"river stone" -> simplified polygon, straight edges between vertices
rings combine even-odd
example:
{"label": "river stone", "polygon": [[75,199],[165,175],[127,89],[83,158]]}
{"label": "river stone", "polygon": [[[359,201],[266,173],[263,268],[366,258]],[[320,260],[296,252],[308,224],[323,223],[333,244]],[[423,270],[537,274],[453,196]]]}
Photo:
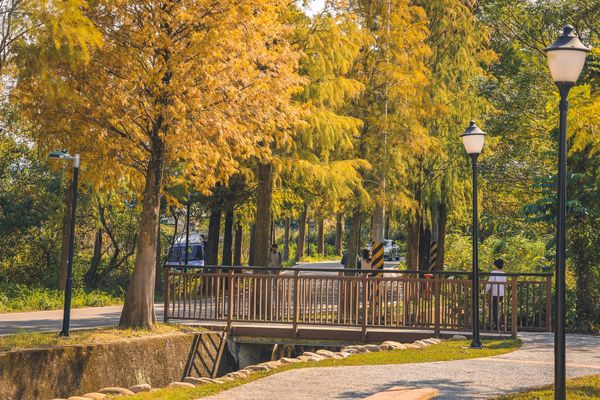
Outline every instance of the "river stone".
{"label": "river stone", "polygon": [[342,349],[342,351],[354,354],[368,353],[369,351],[366,346],[362,345],[358,345],[356,346],[349,346]]}
{"label": "river stone", "polygon": [[263,365],[252,365],[243,369],[243,370],[253,372],[268,371],[269,369],[267,366]]}
{"label": "river stone", "polygon": [[78,396],[72,396],[67,399],[68,400],[89,400],[89,398],[88,397]]}
{"label": "river stone", "polygon": [[308,356],[300,355],[302,356],[297,357],[298,360],[302,362],[306,362],[311,361],[312,357]]}
{"label": "river stone", "polygon": [[136,393],[134,393],[128,389],[117,387],[107,387],[97,391],[100,393],[110,395],[133,395]]}
{"label": "river stone", "polygon": [[277,361],[273,361],[265,362],[258,365],[264,365],[271,369],[275,369],[281,366],[282,364],[278,359]]}
{"label": "river stone", "polygon": [[184,378],[183,382],[192,384],[196,386],[198,386],[209,383],[211,382],[209,381],[205,378],[189,377],[189,376]]}
{"label": "river stone", "polygon": [[381,344],[383,345],[390,346],[395,350],[402,350],[406,348],[407,347],[403,344],[399,342],[393,341],[386,341]]}
{"label": "river stone", "polygon": [[450,340],[457,340],[455,341],[467,340],[467,337],[463,335],[454,335],[454,337],[453,335],[451,339],[450,337]]}
{"label": "river stone", "polygon": [[418,340],[412,343],[414,344],[421,347],[426,347],[430,345],[430,344],[421,340]]}
{"label": "river stone", "polygon": [[223,382],[230,382],[235,381],[235,378],[234,378],[230,376],[223,376],[219,378],[216,378],[216,380]]}
{"label": "river stone", "polygon": [[317,350],[316,353],[317,354],[324,357],[329,358],[337,358],[336,353],[333,352],[325,349],[319,349],[321,350]]}
{"label": "river stone", "polygon": [[430,338],[426,338],[428,339],[423,339],[422,341],[429,344],[437,344],[440,343],[436,340],[438,339]]}
{"label": "river stone", "polygon": [[82,396],[84,397],[93,400],[102,400],[106,398],[107,396],[108,395],[96,392],[90,392],[92,393],[87,393]]}
{"label": "river stone", "polygon": [[364,348],[369,352],[377,352],[381,351],[380,346],[378,345],[372,344],[368,344],[370,345],[365,345]]}
{"label": "river stone", "polygon": [[349,357],[352,354],[342,351],[334,353],[342,359]]}
{"label": "river stone", "polygon": [[313,357],[324,358],[324,357],[316,353],[312,352],[305,352],[301,355],[306,356]]}
{"label": "river stone", "polygon": [[284,357],[279,360],[281,363],[282,364],[291,364],[300,362],[302,361],[297,358],[290,358]]}
{"label": "river stone", "polygon": [[149,384],[145,383],[141,384],[135,385],[128,389],[135,393],[146,392],[151,390],[151,386]]}
{"label": "river stone", "polygon": [[419,349],[423,347],[418,345],[417,345],[413,343],[408,343],[403,345],[407,348],[405,349]]}
{"label": "river stone", "polygon": [[170,382],[168,387],[180,387],[185,388],[185,387],[189,388],[196,387],[196,386],[190,383],[186,382]]}
{"label": "river stone", "polygon": [[237,371],[226,374],[225,376],[230,377],[234,379],[242,379],[247,377],[250,373],[247,371],[241,372],[243,371]]}

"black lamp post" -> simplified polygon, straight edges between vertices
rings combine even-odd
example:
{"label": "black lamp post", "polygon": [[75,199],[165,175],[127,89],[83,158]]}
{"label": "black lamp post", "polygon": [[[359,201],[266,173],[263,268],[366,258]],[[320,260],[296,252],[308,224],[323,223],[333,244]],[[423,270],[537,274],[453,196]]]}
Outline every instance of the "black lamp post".
{"label": "black lamp post", "polygon": [[479,300],[479,277],[478,254],[478,201],[477,197],[478,191],[478,183],[477,179],[478,171],[477,160],[482,150],[485,138],[485,134],[481,129],[477,127],[474,121],[471,121],[469,126],[461,136],[466,151],[472,159],[473,189],[473,202],[472,253],[472,320],[473,334],[471,348],[478,349],[483,347],[480,341]]}
{"label": "black lamp post", "polygon": [[73,282],[73,264],[74,242],[75,226],[76,210],[78,190],[78,178],[80,157],[79,154],[71,155],[64,151],[52,151],[47,155],[51,158],[55,158],[67,160],[72,160],[74,163],[73,181],[72,185],[73,191],[71,211],[71,219],[68,255],[67,272],[65,291],[63,317],[63,325],[59,336],[69,336],[70,318],[71,305]]}
{"label": "black lamp post", "polygon": [[566,131],[568,104],[568,93],[579,77],[584,65],[587,54],[590,50],[579,39],[571,25],[564,26],[562,33],[552,45],[545,49],[552,77],[560,93],[560,101],[559,105],[560,113],[559,148],[558,183],[557,232],[556,248],[555,311],[554,325],[555,331],[555,400],[566,400],[565,306],[566,217],[567,179],[567,144]]}

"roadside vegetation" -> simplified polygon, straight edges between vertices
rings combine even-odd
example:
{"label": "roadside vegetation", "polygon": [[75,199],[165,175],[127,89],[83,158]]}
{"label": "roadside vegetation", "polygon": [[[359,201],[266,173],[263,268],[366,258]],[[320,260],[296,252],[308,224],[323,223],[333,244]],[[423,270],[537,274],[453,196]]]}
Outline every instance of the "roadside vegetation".
{"label": "roadside vegetation", "polygon": [[[31,288],[24,285],[5,285],[0,287],[0,313],[40,310],[49,310],[62,309],[64,302],[63,292],[56,290],[45,288],[35,287]],[[123,300],[123,296],[117,296],[105,291],[97,290],[87,291],[78,288],[74,290],[72,300],[72,308],[109,306],[122,304]]]}
{"label": "roadside vegetation", "polygon": [[57,346],[80,345],[88,345],[109,343],[128,339],[179,333],[203,332],[202,328],[193,327],[184,325],[158,324],[153,330],[143,329],[117,328],[102,328],[87,330],[72,330],[69,337],[59,337],[56,332],[21,332],[5,336],[0,336],[0,352],[24,349],[53,347]]}
{"label": "roadside vegetation", "polygon": [[[579,378],[572,379],[567,382],[567,398],[570,400],[581,400],[600,399],[600,375]],[[499,397],[497,400],[550,400],[554,399],[553,386],[546,386],[546,387],[516,394]]]}
{"label": "roadside vegetation", "polygon": [[470,349],[468,341],[445,341],[437,345],[423,348],[358,354],[342,359],[328,359],[316,362],[305,362],[285,365],[271,371],[254,373],[247,378],[221,384],[213,383],[205,384],[195,388],[167,388],[126,397],[129,400],[190,400],[214,394],[278,373],[294,369],[307,368],[370,365],[402,364],[457,360],[464,359],[486,357],[508,353],[518,349],[522,343],[517,340],[495,341],[488,340],[483,342],[485,346],[484,349],[475,351]]}

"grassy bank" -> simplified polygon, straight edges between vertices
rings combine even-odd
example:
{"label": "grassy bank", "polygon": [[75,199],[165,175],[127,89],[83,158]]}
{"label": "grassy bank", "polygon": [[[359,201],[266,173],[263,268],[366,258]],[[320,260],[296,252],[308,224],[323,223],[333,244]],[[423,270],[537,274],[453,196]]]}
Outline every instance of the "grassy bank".
{"label": "grassy bank", "polygon": [[[47,310],[62,309],[64,300],[63,295],[61,291],[44,288],[32,288],[22,285],[0,286],[0,313],[27,311]],[[73,308],[106,306],[122,304],[123,300],[121,297],[102,291],[86,291],[79,289],[73,290],[72,306]]]}
{"label": "grassy bank", "polygon": [[343,359],[329,359],[317,362],[307,362],[285,365],[272,371],[255,373],[247,378],[221,384],[206,384],[195,388],[175,389],[164,389],[143,393],[133,396],[126,397],[127,400],[191,400],[210,395],[281,372],[301,368],[369,365],[402,364],[454,360],[484,357],[508,353],[519,348],[521,344],[519,340],[510,340],[506,341],[484,341],[485,347],[481,350],[468,349],[469,341],[446,341],[440,344],[426,347],[421,349],[412,349],[359,354]]}
{"label": "grassy bank", "polygon": [[[600,375],[586,377],[573,379],[572,379],[567,382],[567,398],[570,400],[579,400],[600,399]],[[496,400],[550,400],[554,399],[553,386],[547,386],[536,390],[505,396],[501,396]]]}
{"label": "grassy bank", "polygon": [[80,330],[72,330],[70,337],[59,337],[56,332],[22,332],[5,336],[0,336],[0,351],[8,351],[20,349],[42,348],[69,345],[87,345],[107,343],[134,338],[139,338],[167,334],[193,332],[199,332],[204,331],[201,329],[183,325],[158,324],[154,330],[136,329],[104,328]]}

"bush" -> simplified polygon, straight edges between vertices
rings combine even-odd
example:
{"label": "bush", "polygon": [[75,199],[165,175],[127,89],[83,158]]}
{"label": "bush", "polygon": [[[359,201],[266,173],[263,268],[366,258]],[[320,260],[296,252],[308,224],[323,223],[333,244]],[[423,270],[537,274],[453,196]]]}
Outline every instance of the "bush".
{"label": "bush", "polygon": [[[7,312],[62,309],[64,302],[63,292],[45,288],[33,287],[33,288],[22,285],[5,285],[0,288],[0,312]],[[86,292],[80,289],[74,289],[72,300],[72,307],[77,308],[116,305],[122,303],[122,296],[116,296],[112,294],[98,290]]]}
{"label": "bush", "polygon": [[[510,237],[499,237],[494,235],[489,237],[479,245],[479,261],[480,269],[486,271],[491,270],[493,261],[498,258],[502,258],[505,262],[505,268],[507,272],[542,272],[541,267],[552,263],[545,258],[546,252],[546,247],[545,242],[538,240],[532,240],[522,235],[518,235]],[[451,270],[458,270],[471,271],[471,266],[472,250],[471,237],[457,234],[449,234],[446,239],[446,245],[445,264]]]}

